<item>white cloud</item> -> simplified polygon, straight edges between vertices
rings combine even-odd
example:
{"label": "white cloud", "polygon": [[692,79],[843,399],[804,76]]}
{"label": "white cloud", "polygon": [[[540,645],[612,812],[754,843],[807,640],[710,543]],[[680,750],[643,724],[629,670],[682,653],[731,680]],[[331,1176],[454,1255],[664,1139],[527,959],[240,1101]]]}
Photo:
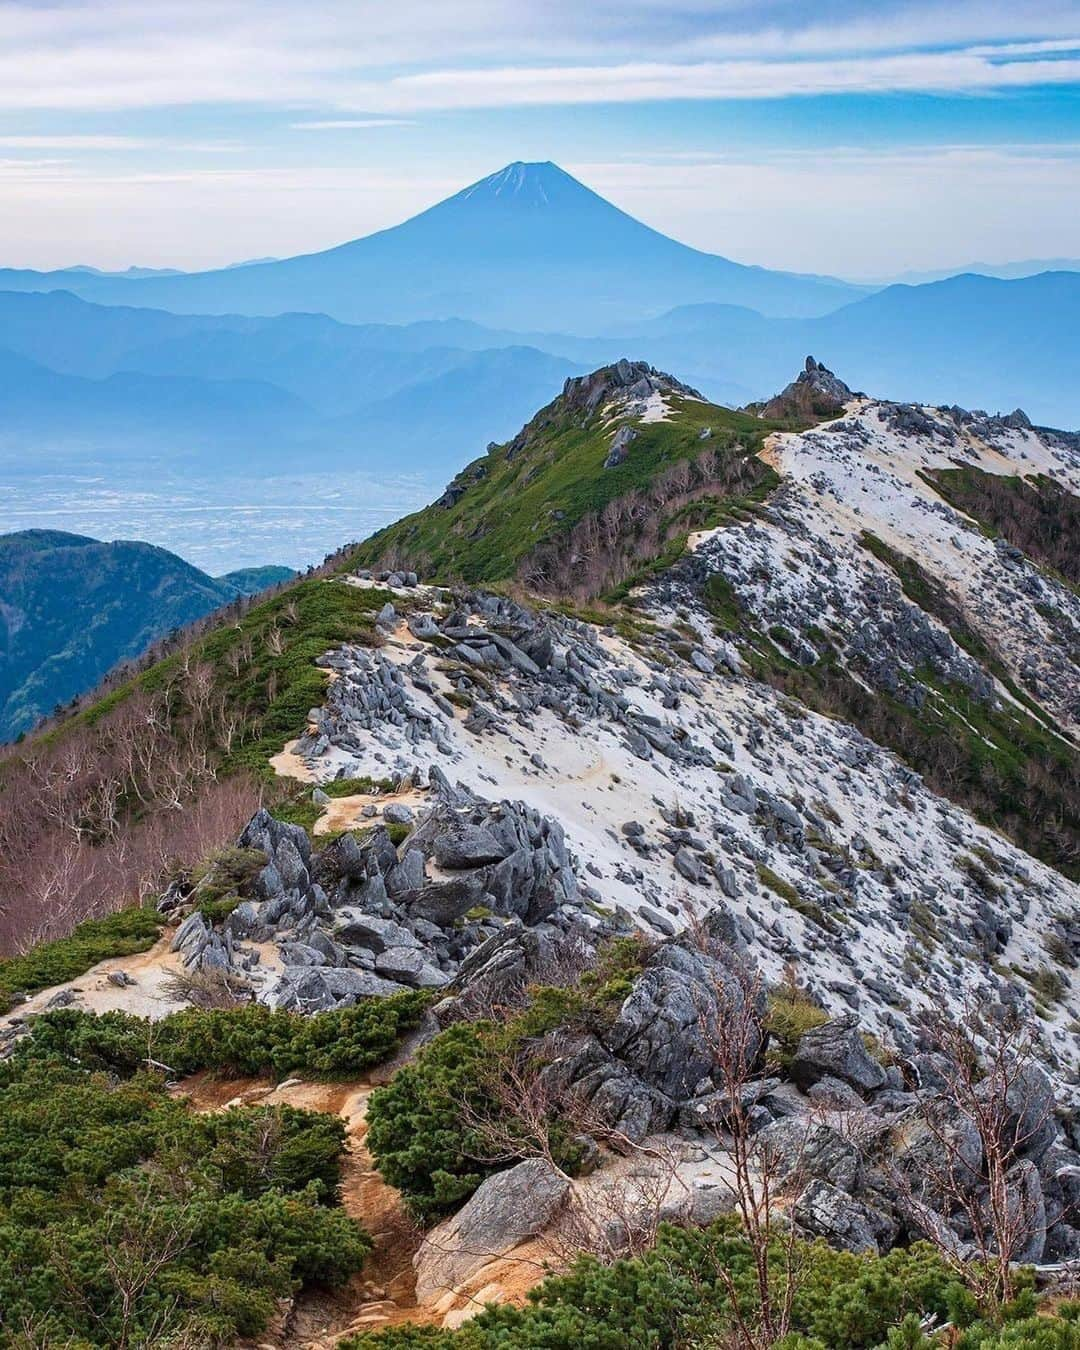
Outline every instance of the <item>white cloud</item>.
{"label": "white cloud", "polygon": [[290,129],[308,131],[331,130],[376,129],[417,125],[414,119],[382,118],[368,118],[366,119],[347,119],[295,122],[290,124]]}
{"label": "white cloud", "polygon": [[638,62],[615,66],[472,69],[433,71],[361,86],[351,95],[366,107],[399,111],[678,100],[757,99],[828,94],[919,92],[977,92],[1050,84],[1073,84],[1080,81],[1080,39],[1070,47],[1075,57],[1042,60],[1013,58],[1008,47],[995,48],[993,58],[970,50],[795,61],[741,61],[678,63]]}
{"label": "white cloud", "polygon": [[749,98],[849,91],[979,91],[1077,80],[1074,35],[1080,35],[1080,0],[956,0],[948,6],[899,0],[823,0],[810,6],[793,0],[572,0],[457,0],[451,5],[425,0],[399,0],[391,7],[344,0],[313,0],[301,11],[283,0],[189,0],[182,6],[148,0],[88,0],[43,6],[0,0],[0,109],[119,109],[219,103],[306,107],[314,120],[331,109],[394,114],[436,109],[689,98]]}

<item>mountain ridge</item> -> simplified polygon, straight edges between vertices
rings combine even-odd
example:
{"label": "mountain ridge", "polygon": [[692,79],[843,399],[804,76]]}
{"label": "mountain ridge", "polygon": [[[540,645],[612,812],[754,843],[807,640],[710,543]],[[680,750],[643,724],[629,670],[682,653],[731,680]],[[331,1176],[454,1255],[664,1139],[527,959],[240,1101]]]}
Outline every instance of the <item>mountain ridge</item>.
{"label": "mountain ridge", "polygon": [[27,732],[59,704],[65,704],[90,690],[117,664],[140,656],[155,640],[247,595],[254,580],[259,590],[295,575],[290,569],[256,569],[262,576],[235,574],[213,578],[166,549],[139,541],[102,541],[61,531],[33,529],[0,536],[0,742]]}
{"label": "mountain ridge", "polygon": [[[128,1143],[115,1103],[182,1112],[192,1092],[198,1112],[197,1174],[213,1176],[207,1141],[247,1185],[279,1158],[272,1123],[320,1137],[302,1152],[329,1178],[330,1144],[352,1133],[343,1200],[373,1230],[367,1274],[332,1299],[297,1288],[294,1323],[356,1350],[386,1343],[615,1344],[597,1280],[625,1301],[614,1337],[726,1331],[730,1293],[710,1277],[718,1261],[752,1261],[733,1209],[768,1191],[793,1222],[800,1326],[822,1346],[934,1341],[931,1319],[981,1309],[986,1269],[1025,1287],[1010,1258],[1050,1280],[1080,1253],[1077,598],[1057,536],[1080,512],[1080,438],[989,415],[857,395],[812,357],[778,399],[801,422],[730,412],[646,361],[622,361],[570,378],[561,393],[397,533],[345,548],[326,565],[254,604],[175,636],[154,656],[12,751],[0,771],[0,934],[56,937],[0,967],[0,1091],[34,1109],[2,1114],[36,1148],[85,1126],[41,1104],[105,1093],[114,1146]],[[488,1310],[458,1334],[478,1299],[522,1305],[539,1255],[587,1286],[560,1302]],[[982,1237],[985,1161],[1022,1215]],[[1002,1345],[1057,1329],[1050,1317],[1010,1321]],[[345,1215],[309,1281],[340,1270]],[[82,1306],[52,1301],[47,1312],[81,1329]],[[62,937],[79,914],[131,908]],[[275,1196],[275,1237],[298,1207]],[[181,1114],[166,1117],[174,1166]]]}

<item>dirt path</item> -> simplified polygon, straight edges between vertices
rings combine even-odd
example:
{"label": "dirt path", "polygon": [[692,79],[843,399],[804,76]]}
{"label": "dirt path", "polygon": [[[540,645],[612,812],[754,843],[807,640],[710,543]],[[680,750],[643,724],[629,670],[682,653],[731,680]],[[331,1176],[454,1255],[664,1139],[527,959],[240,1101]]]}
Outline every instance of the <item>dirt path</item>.
{"label": "dirt path", "polygon": [[406,1321],[439,1325],[443,1314],[417,1305],[413,1257],[420,1244],[420,1235],[406,1213],[399,1192],[385,1183],[374,1168],[365,1144],[367,1103],[373,1084],[362,1080],[340,1085],[293,1080],[276,1085],[268,1079],[217,1079],[201,1073],[180,1084],[177,1091],[188,1097],[196,1111],[216,1111],[235,1105],[283,1104],[340,1115],[346,1123],[348,1139],[342,1169],[341,1206],[371,1234],[375,1244],[361,1271],[339,1290],[304,1290],[281,1324],[259,1337],[255,1345],[276,1350],[329,1350],[348,1332],[372,1330]]}

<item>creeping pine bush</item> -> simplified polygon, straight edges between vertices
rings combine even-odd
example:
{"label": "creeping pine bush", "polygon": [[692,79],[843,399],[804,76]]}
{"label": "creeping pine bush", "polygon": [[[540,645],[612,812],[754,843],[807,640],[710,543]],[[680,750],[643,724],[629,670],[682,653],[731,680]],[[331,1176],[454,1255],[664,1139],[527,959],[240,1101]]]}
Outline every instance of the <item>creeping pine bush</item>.
{"label": "creeping pine bush", "polygon": [[0,1012],[8,1010],[15,994],[27,994],[75,979],[100,961],[135,954],[149,949],[157,939],[164,922],[154,911],[141,908],[130,908],[100,919],[89,920],[77,926],[67,937],[40,944],[24,955],[0,960]]}
{"label": "creeping pine bush", "polygon": [[[581,975],[573,987],[543,986],[530,989],[527,1004],[505,1023],[486,1021],[454,1023],[425,1046],[413,1061],[399,1069],[387,1086],[374,1090],[369,1101],[367,1144],[384,1179],[400,1190],[416,1216],[427,1219],[460,1205],[489,1174],[514,1161],[504,1157],[499,1164],[487,1162],[482,1123],[498,1123],[501,1133],[515,1132],[515,1120],[499,1104],[504,1097],[493,1079],[509,1061],[541,1061],[545,1054],[544,1035],[560,1027],[596,1030],[613,1018],[641,968],[647,948],[637,939],[617,939],[600,948],[593,968]],[[549,1139],[561,1164],[572,1170],[579,1150],[564,1122],[552,1120]]]}
{"label": "creeping pine bush", "polygon": [[369,999],[350,1007],[306,1017],[252,1003],[238,1008],[206,1010],[188,1008],[155,1022],[118,1011],[96,1015],[76,1009],[62,1008],[35,1018],[31,1034],[19,1044],[18,1059],[57,1057],[89,1068],[131,1073],[151,1059],[181,1075],[203,1070],[241,1075],[274,1074],[282,1076],[301,1070],[310,1076],[339,1076],[357,1073],[388,1058],[404,1034],[418,1025],[428,1000],[421,992],[408,992],[385,999]]}
{"label": "creeping pine bush", "polygon": [[344,1127],[338,1117],[281,1107],[242,1108],[201,1116],[167,1094],[160,1078],[141,1073],[125,1080],[83,1070],[55,1060],[19,1056],[0,1068],[0,1347],[55,1346],[79,1347],[220,1346],[263,1331],[279,1300],[307,1282],[338,1285],[359,1269],[371,1243],[365,1232],[336,1205]]}
{"label": "creeping pine bush", "polygon": [[[490,1307],[456,1331],[401,1326],[381,1333],[361,1334],[340,1342],[340,1350],[677,1350],[741,1344],[732,1310],[732,1296],[748,1325],[754,1326],[756,1287],[751,1248],[732,1218],[703,1230],[662,1226],[653,1251],[606,1266],[592,1257],[581,1257],[566,1274],[548,1278],[531,1292],[525,1308]],[[961,1291],[935,1252],[924,1243],[880,1257],[835,1251],[820,1242],[798,1242],[794,1267],[798,1273],[790,1333],[774,1350],[940,1350],[943,1342],[924,1335],[919,1324],[928,1314],[941,1320],[950,1316]],[[1076,1350],[1076,1321],[1064,1311],[1054,1318],[1027,1318],[1001,1328],[970,1328],[960,1339],[961,1350],[998,1350],[1022,1346],[1037,1350]],[[778,1279],[786,1270],[786,1256],[779,1242],[770,1255]]]}

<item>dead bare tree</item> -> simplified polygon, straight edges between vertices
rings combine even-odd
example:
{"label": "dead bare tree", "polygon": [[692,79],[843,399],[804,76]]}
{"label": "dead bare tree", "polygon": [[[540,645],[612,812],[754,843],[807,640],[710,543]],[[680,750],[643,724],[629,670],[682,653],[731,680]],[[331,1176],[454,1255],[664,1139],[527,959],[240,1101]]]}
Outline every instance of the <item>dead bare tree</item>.
{"label": "dead bare tree", "polygon": [[719,1149],[727,1158],[730,1169],[727,1186],[749,1248],[754,1272],[756,1307],[747,1308],[729,1270],[718,1266],[716,1276],[725,1289],[733,1318],[731,1345],[744,1350],[766,1350],[790,1333],[794,1300],[803,1276],[797,1230],[788,1213],[787,1198],[797,1196],[807,1178],[802,1156],[815,1118],[808,1114],[801,1137],[782,1157],[759,1136],[757,1104],[761,1094],[762,1054],[767,1039],[762,1018],[767,1003],[761,972],[722,938],[708,918],[703,918],[688,894],[681,897],[690,936],[715,973],[706,992],[699,997],[698,1031],[712,1061],[712,1079],[717,1086],[707,1117]]}
{"label": "dead bare tree", "polygon": [[[728,1295],[740,1346],[747,1350],[765,1350],[790,1333],[793,1303],[801,1277],[796,1227],[779,1204],[782,1190],[797,1193],[802,1185],[801,1149],[781,1167],[779,1157],[761,1140],[755,1127],[755,1108],[759,1093],[756,1066],[764,1039],[761,1015],[763,988],[760,973],[738,962],[725,964],[726,977],[713,982],[715,1007],[702,1011],[701,1028],[713,1059],[713,1072],[723,1104],[716,1130],[717,1142],[730,1159],[731,1175],[728,1185],[751,1253],[758,1306],[747,1311],[730,1272],[723,1268],[716,1272]],[[806,1118],[804,1140],[812,1122]]]}
{"label": "dead bare tree", "polygon": [[[1015,1266],[1045,1222],[1040,1192],[1025,1183],[1027,1170],[1034,1167],[1024,1156],[1052,1126],[1053,1099],[1038,1061],[1036,1033],[1026,1015],[1016,1010],[991,1018],[968,1006],[961,1018],[933,1017],[925,1023],[926,1039],[942,1086],[924,1098],[917,1115],[923,1141],[908,1166],[894,1165],[891,1173],[911,1219],[985,1310],[992,1314],[1016,1295]],[[963,1242],[956,1227],[970,1235]]]}
{"label": "dead bare tree", "polygon": [[[549,1173],[566,1183],[566,1197],[557,1221],[542,1235],[552,1260],[563,1266],[585,1251],[607,1262],[651,1249],[664,1216],[676,1211],[680,1199],[688,1201],[690,1190],[678,1177],[679,1148],[669,1139],[632,1140],[582,1094],[577,1085],[548,1070],[561,1051],[559,1031],[534,1042],[496,1044],[485,1059],[483,1088],[477,1100],[465,1099],[461,1104],[462,1117],[475,1141],[475,1159],[488,1165],[538,1159]],[[594,1172],[601,1148],[609,1157],[601,1173]],[[581,1155],[593,1157],[584,1175],[578,1175]],[[573,1164],[567,1156],[576,1153]]]}

